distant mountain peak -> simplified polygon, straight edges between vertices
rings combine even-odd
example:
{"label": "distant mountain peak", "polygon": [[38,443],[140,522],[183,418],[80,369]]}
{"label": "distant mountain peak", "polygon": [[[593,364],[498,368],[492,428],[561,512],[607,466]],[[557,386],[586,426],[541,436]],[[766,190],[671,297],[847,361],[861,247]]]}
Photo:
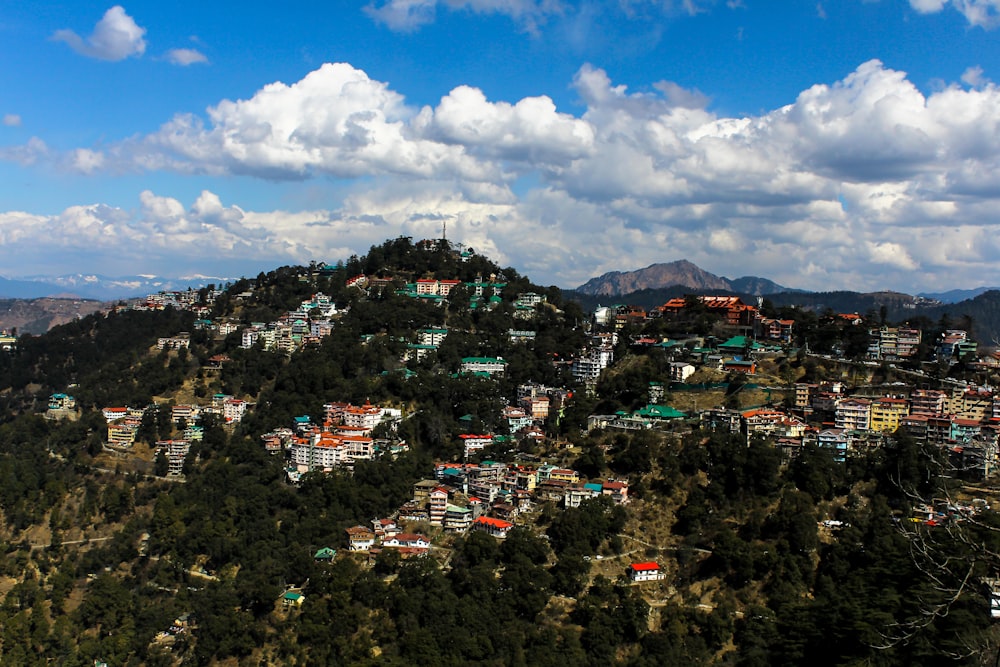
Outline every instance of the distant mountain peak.
{"label": "distant mountain peak", "polygon": [[592,279],[577,288],[577,291],[594,296],[618,296],[645,289],[660,289],[680,285],[695,290],[727,290],[745,294],[757,295],[787,291],[785,287],[764,278],[748,276],[733,280],[718,276],[702,269],[686,259],[682,259],[667,263],[656,263],[642,269],[627,272],[613,271]]}

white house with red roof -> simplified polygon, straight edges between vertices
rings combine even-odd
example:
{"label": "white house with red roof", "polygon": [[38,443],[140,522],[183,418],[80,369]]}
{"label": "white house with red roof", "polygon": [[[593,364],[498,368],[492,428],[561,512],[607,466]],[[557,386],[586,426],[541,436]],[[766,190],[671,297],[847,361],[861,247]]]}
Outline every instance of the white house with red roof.
{"label": "white house with red roof", "polygon": [[461,434],[459,435],[464,447],[464,455],[467,459],[472,452],[481,450],[489,446],[493,443],[493,438],[492,434]]}
{"label": "white house with red roof", "polygon": [[128,412],[128,407],[106,407],[102,409],[102,414],[108,423],[127,417]]}
{"label": "white house with red roof", "polygon": [[650,561],[646,562],[632,563],[629,567],[627,572],[630,580],[634,582],[655,581],[664,580],[665,574],[658,563]]}

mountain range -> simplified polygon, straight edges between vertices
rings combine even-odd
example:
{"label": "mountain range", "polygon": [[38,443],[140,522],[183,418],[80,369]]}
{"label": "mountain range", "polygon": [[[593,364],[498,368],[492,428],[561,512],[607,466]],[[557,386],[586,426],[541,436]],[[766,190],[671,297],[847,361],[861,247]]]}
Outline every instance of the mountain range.
{"label": "mountain range", "polygon": [[617,296],[648,289],[659,289],[677,286],[682,286],[698,291],[724,290],[753,296],[783,292],[801,292],[801,290],[785,287],[765,278],[750,276],[733,279],[718,276],[704,270],[687,260],[680,260],[668,263],[656,263],[642,269],[628,272],[613,271],[589,280],[574,291],[591,296]]}
{"label": "mountain range", "polygon": [[33,299],[46,297],[57,298],[78,298],[108,301],[138,297],[161,291],[195,289],[211,284],[223,284],[233,279],[198,275],[181,277],[166,277],[147,275],[112,277],[95,274],[69,274],[60,276],[33,276],[16,279],[0,278],[0,298]]}

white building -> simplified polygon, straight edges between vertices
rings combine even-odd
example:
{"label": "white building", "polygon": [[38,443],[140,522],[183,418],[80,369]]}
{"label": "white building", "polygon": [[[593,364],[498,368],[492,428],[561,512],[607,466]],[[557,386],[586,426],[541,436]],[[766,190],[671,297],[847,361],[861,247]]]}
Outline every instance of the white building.
{"label": "white building", "polygon": [[465,373],[486,373],[490,375],[498,374],[502,374],[506,372],[507,364],[502,358],[476,357],[467,357],[462,359],[461,371]]}

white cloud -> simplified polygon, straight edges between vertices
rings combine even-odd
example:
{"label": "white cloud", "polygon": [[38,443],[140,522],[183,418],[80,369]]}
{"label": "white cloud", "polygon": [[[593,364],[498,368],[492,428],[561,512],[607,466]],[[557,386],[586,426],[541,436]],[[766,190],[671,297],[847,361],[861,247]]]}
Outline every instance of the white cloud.
{"label": "white cloud", "polygon": [[941,11],[948,2],[948,0],[910,0],[910,5],[917,11],[921,13],[933,13]]}
{"label": "white cloud", "polygon": [[141,56],[145,51],[146,43],[143,37],[147,30],[137,25],[133,18],[126,14],[122,6],[116,5],[107,10],[103,17],[96,25],[91,35],[85,39],[72,30],[62,29],[53,34],[53,40],[66,42],[73,50],[82,55],[107,61],[119,61],[132,56]]}
{"label": "white cloud", "polygon": [[406,122],[417,113],[405,105],[402,96],[348,64],[325,64],[295,84],[270,83],[248,100],[224,101],[208,110],[210,127],[193,115],[178,115],[156,133],[138,141],[126,142],[116,147],[116,159],[150,169],[170,168],[189,172],[250,174],[272,179],[301,179],[320,172],[347,178],[367,175],[393,173],[424,178],[447,174],[469,180],[494,180],[501,174],[495,165],[472,158],[462,147],[419,137]]}
{"label": "white cloud", "polygon": [[[224,203],[207,190],[189,207],[146,191],[125,226],[106,209],[85,208],[65,215],[74,220],[112,220],[97,227],[115,238],[148,238],[156,249],[217,245],[220,258],[236,262],[239,255],[282,263],[341,257],[396,235],[433,236],[447,218],[450,237],[491,253],[542,282],[573,286],[604,270],[632,268],[683,257],[725,276],[756,274],[802,288],[899,289],[911,291],[940,284],[975,284],[1000,254],[1000,225],[994,214],[1000,201],[1000,89],[974,72],[976,87],[952,84],[925,95],[902,73],[870,60],[837,82],[813,85],[783,107],[752,116],[722,117],[708,110],[705,95],[664,81],[636,93],[593,66],[582,67],[572,82],[585,110],[579,116],[559,111],[547,96],[494,102],[473,86],[458,86],[434,105],[415,110],[391,87],[346,64],[325,65],[293,84],[271,83],[246,100],[225,100],[208,110],[207,118],[179,115],[151,135],[76,151],[63,159],[84,173],[133,168],[281,179],[354,178],[340,208],[327,211],[250,211]],[[21,162],[54,158],[40,141],[31,147],[1,150],[0,157]],[[192,258],[214,262],[208,251]],[[42,246],[49,242],[43,233],[33,239]]]}
{"label": "white cloud", "polygon": [[984,77],[982,67],[977,65],[975,66],[971,66],[964,71],[961,77],[961,81],[972,87],[981,87],[990,81]]}
{"label": "white cloud", "polygon": [[563,3],[558,0],[385,0],[381,4],[371,3],[364,8],[364,12],[375,21],[396,32],[411,32],[435,21],[437,7],[442,6],[451,11],[467,10],[479,14],[498,14],[508,16],[517,22],[525,31],[534,32],[549,16],[564,12]]}
{"label": "white cloud", "polygon": [[195,49],[177,48],[166,52],[165,57],[170,63],[181,66],[188,66],[193,64],[208,63],[207,57],[199,51]]}
{"label": "white cloud", "polygon": [[460,86],[449,93],[432,112],[425,110],[418,123],[426,123],[426,135],[435,137],[448,144],[458,144],[473,152],[489,157],[525,161],[538,166],[553,163],[567,163],[588,153],[593,143],[593,128],[584,121],[557,112],[555,105],[549,97],[524,98],[515,104],[489,102],[480,90],[466,86]]}
{"label": "white cloud", "polygon": [[21,125],[22,121],[21,116],[17,114],[8,113],[3,116],[2,121],[3,125],[10,127],[16,127]]}
{"label": "white cloud", "polygon": [[936,13],[942,11],[949,4],[956,10],[960,12],[971,25],[982,27],[989,30],[1000,25],[1000,0],[910,0],[910,6],[920,13]]}
{"label": "white cloud", "polygon": [[0,160],[10,161],[23,166],[27,166],[35,164],[49,157],[50,152],[45,142],[36,137],[31,137],[26,144],[20,146],[4,147],[0,147]]}
{"label": "white cloud", "polygon": [[70,157],[70,164],[71,168],[85,174],[91,174],[101,169],[105,163],[105,156],[102,152],[81,148],[73,151]]}
{"label": "white cloud", "polygon": [[389,0],[381,5],[370,4],[364,8],[365,13],[378,23],[385,25],[389,29],[396,32],[411,32],[434,21],[437,0]]}

